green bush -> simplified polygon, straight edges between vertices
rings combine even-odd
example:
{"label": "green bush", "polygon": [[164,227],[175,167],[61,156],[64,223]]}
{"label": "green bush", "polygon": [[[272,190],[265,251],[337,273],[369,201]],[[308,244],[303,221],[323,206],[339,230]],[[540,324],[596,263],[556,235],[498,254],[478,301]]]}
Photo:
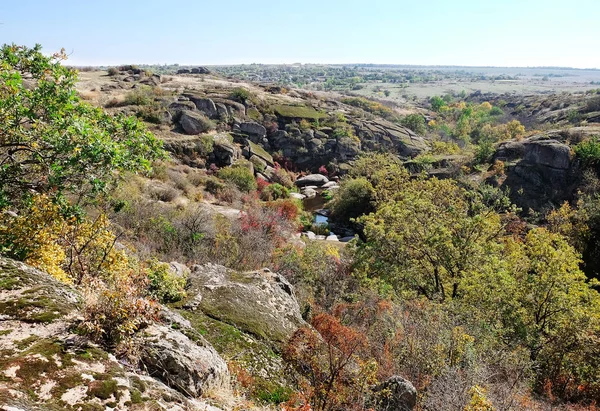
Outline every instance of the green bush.
{"label": "green bush", "polygon": [[[32,49],[14,45],[5,45],[0,50],[0,83],[2,87],[0,103],[0,205],[20,201],[27,192],[50,193],[55,197],[70,191],[80,198],[90,197],[107,190],[116,180],[121,171],[149,171],[151,160],[166,156],[161,142],[149,133],[138,120],[123,115],[111,116],[101,109],[82,102],[75,92],[76,72],[60,64],[67,56],[59,54],[49,57],[43,54],[39,45]],[[31,78],[27,81],[22,80],[24,73]],[[25,123],[36,127],[24,127]]]}
{"label": "green bush", "polygon": [[493,106],[489,114],[492,116],[499,116],[504,114],[504,113],[501,108],[497,107],[498,106]]}
{"label": "green bush", "polygon": [[403,126],[408,128],[418,134],[423,135],[426,133],[427,129],[426,130],[425,120],[423,116],[419,114],[410,114],[403,118],[400,122]]}
{"label": "green bush", "polygon": [[267,186],[262,190],[261,195],[261,199],[264,201],[271,201],[279,199],[284,199],[289,197],[290,191],[288,188],[278,183],[274,183]]}
{"label": "green bush", "polygon": [[336,222],[347,223],[352,219],[373,211],[373,203],[375,191],[371,183],[364,177],[343,180],[338,191],[335,195],[330,207],[331,213],[330,219]]}
{"label": "green bush", "polygon": [[494,145],[491,141],[487,140],[483,140],[476,146],[475,155],[475,161],[477,164],[481,164],[489,162],[491,158],[494,153]]}
{"label": "green bush", "polygon": [[125,105],[137,105],[141,106],[148,105],[152,104],[154,100],[154,94],[152,88],[146,86],[144,87],[140,87],[133,90],[128,93],[125,97]]}
{"label": "green bush", "polygon": [[186,296],[185,287],[187,281],[187,277],[175,275],[170,268],[169,264],[160,262],[156,260],[153,260],[149,262],[148,272],[147,270],[149,281],[150,279],[149,287],[151,295],[163,303],[176,302],[181,300]]}
{"label": "green bush", "polygon": [[597,165],[600,159],[600,141],[598,141],[598,137],[594,136],[588,140],[582,142],[578,144],[574,147],[574,151],[577,157],[581,159],[582,163],[587,166],[592,165]]}
{"label": "green bush", "polygon": [[239,101],[243,103],[247,101],[250,97],[250,93],[247,89],[239,87],[234,89],[233,89],[229,95],[229,98],[233,100]]}
{"label": "green bush", "polygon": [[247,168],[241,165],[236,165],[219,170],[218,176],[225,181],[233,184],[240,190],[244,192],[249,192],[253,191],[257,189],[257,184],[254,177],[253,173]]}

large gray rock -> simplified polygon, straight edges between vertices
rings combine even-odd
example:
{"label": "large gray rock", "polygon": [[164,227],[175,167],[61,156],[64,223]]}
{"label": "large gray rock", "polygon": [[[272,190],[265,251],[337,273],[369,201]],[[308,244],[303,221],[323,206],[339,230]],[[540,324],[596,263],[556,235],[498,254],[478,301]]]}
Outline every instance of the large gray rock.
{"label": "large gray rock", "polygon": [[402,126],[383,119],[364,120],[352,119],[352,125],[354,126],[356,134],[360,139],[362,144],[362,148],[375,151],[383,149],[393,149],[400,157],[413,157],[429,150],[429,146],[423,137],[418,135],[411,130]]}
{"label": "large gray rock", "polygon": [[295,183],[297,187],[314,186],[321,186],[329,182],[329,179],[325,176],[321,174],[311,174],[297,179]]}
{"label": "large gray rock", "polygon": [[214,136],[214,145],[213,152],[217,165],[222,166],[228,166],[233,164],[240,159],[241,155],[241,150],[237,145],[233,143],[233,138],[228,134],[218,134]]}
{"label": "large gray rock", "polygon": [[152,325],[144,330],[144,342],[140,357],[140,362],[150,375],[162,381],[167,385],[188,396],[195,397],[201,396],[209,390],[225,388],[229,383],[229,372],[225,362],[208,342],[196,334],[195,342],[179,331],[161,325]]}
{"label": "large gray rock", "polygon": [[211,127],[211,123],[209,121],[205,116],[200,113],[194,112],[189,110],[185,110],[181,112],[179,122],[185,133],[189,135],[195,135],[203,133],[209,131]]}
{"label": "large gray rock", "polygon": [[[226,389],[229,376],[225,362],[203,338],[189,328],[191,324],[179,315],[164,308],[160,311],[161,317],[170,327],[156,324],[139,332],[134,338],[144,350],[142,357],[148,365],[149,375],[133,371],[130,367],[126,367],[112,354],[83,335],[74,334],[81,321],[83,298],[78,291],[45,273],[23,263],[0,257],[0,345],[2,352],[0,371],[2,377],[2,409],[27,410],[67,409],[109,409],[204,410],[216,410],[197,397],[208,388]],[[131,408],[131,401],[135,398],[138,404]],[[170,387],[158,380],[168,382]],[[188,332],[194,341],[187,337]]]}
{"label": "large gray rock", "polygon": [[265,137],[266,135],[266,131],[265,127],[258,123],[254,122],[243,122],[239,124],[240,131],[247,134],[254,135],[261,137]]}
{"label": "large gray rock", "polygon": [[374,409],[377,411],[412,411],[416,405],[417,395],[417,391],[411,382],[399,376],[393,376],[373,389],[374,397]]}
{"label": "large gray rock", "polygon": [[254,155],[262,159],[266,164],[270,166],[274,166],[274,161],[272,156],[263,148],[259,145],[249,141],[248,144],[248,149],[250,156]]}
{"label": "large gray rock", "polygon": [[253,272],[240,273],[222,266],[211,264],[193,266],[189,277],[191,286],[188,290],[188,296],[184,308],[192,310],[199,309],[211,317],[230,324],[248,333],[277,344],[284,344],[299,327],[306,325],[301,316],[297,300],[294,295],[293,288],[284,277],[267,269]]}
{"label": "large gray rock", "polygon": [[509,188],[511,200],[520,207],[524,209],[531,208],[537,210],[550,206],[556,206],[573,198],[578,184],[580,171],[578,161],[572,157],[569,146],[544,135],[539,135],[519,141],[510,141],[501,143],[497,149],[493,159],[505,162],[506,178],[502,184]]}
{"label": "large gray rock", "polygon": [[193,68],[191,70],[192,75],[193,74],[210,74],[211,72],[210,70],[205,67],[201,66]]}
{"label": "large gray rock", "polygon": [[185,94],[183,95],[191,100],[195,105],[198,110],[203,112],[209,117],[214,117],[218,115],[218,111],[214,101],[212,99],[192,94]]}
{"label": "large gray rock", "polygon": [[244,105],[238,102],[232,100],[220,98],[214,98],[212,99],[217,107],[218,111],[218,105],[222,105],[226,107],[228,115],[232,117],[245,118],[246,109]]}
{"label": "large gray rock", "polygon": [[194,103],[190,101],[178,101],[171,103],[168,107],[169,111],[173,112],[178,114],[185,110],[189,110],[192,111],[196,109],[196,107]]}

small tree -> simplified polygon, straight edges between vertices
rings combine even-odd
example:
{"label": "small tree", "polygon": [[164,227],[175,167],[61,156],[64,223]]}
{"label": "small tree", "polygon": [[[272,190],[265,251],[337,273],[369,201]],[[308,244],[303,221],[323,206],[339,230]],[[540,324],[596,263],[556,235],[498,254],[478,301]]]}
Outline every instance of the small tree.
{"label": "small tree", "polygon": [[408,128],[416,133],[421,135],[426,134],[427,130],[424,117],[419,114],[410,114],[405,117],[400,121],[402,125]]}
{"label": "small tree", "polygon": [[108,188],[120,171],[132,171],[149,170],[152,160],[164,155],[160,141],[146,131],[138,120],[121,115],[114,117],[97,108],[81,102],[75,91],[76,72],[60,64],[67,56],[62,52],[48,57],[41,53],[41,46],[37,45],[31,49],[22,46],[4,45],[0,50],[0,206],[20,203],[24,194],[32,192],[49,194],[55,197],[66,192],[74,193],[80,199],[96,194]]}
{"label": "small tree", "polygon": [[312,406],[315,411],[336,410],[360,410],[367,387],[375,381],[376,363],[367,361],[361,361],[359,354],[368,346],[366,337],[355,329],[344,325],[335,317],[324,313],[314,316],[312,324],[318,333],[308,327],[300,328],[291,338],[283,353],[284,359],[292,365],[304,378],[304,390]]}

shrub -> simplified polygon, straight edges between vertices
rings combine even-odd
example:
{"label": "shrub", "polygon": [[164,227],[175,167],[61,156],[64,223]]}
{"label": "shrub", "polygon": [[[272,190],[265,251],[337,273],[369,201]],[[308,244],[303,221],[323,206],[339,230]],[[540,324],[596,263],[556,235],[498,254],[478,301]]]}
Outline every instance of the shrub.
{"label": "shrub", "polygon": [[278,183],[287,188],[292,188],[294,184],[294,178],[293,174],[281,167],[276,164],[275,170],[272,174],[271,178],[274,183]]}
{"label": "shrub", "polygon": [[35,196],[20,216],[6,216],[0,227],[0,254],[25,262],[50,274],[63,282],[79,285],[89,279],[109,279],[122,270],[127,270],[128,260],[124,253],[115,249],[116,236],[109,230],[109,222],[105,215],[101,214],[93,220],[84,219],[71,215],[65,215],[65,211],[55,204],[46,196]]}
{"label": "shrub", "polygon": [[229,98],[240,102],[244,103],[250,98],[250,94],[249,90],[239,87],[232,90],[229,95]]}
{"label": "shrub", "polygon": [[257,190],[257,184],[254,177],[253,173],[246,167],[242,165],[233,165],[233,166],[221,169],[218,173],[219,178],[220,178],[235,185],[238,189],[244,192],[249,192]]}
{"label": "shrub", "polygon": [[423,135],[427,132],[427,130],[424,117],[419,114],[409,114],[399,121],[403,126],[408,128],[418,134]]}
{"label": "shrub", "polygon": [[598,96],[590,99],[586,102],[585,111],[586,112],[591,112],[600,111],[600,96]]}
{"label": "shrub", "polygon": [[459,146],[454,142],[432,141],[432,147],[431,154],[459,154],[461,150]]}
{"label": "shrub", "polygon": [[600,141],[598,141],[598,137],[596,136],[591,138],[578,144],[574,147],[574,151],[577,157],[581,159],[582,163],[586,166],[595,165],[599,163],[600,157]]}
{"label": "shrub", "polygon": [[187,278],[183,276],[179,276],[175,274],[167,263],[162,263],[154,259],[149,262],[148,267],[149,288],[152,296],[153,296],[163,303],[177,302],[184,298],[186,295],[185,289]]}
{"label": "shrub", "polygon": [[130,339],[135,333],[155,320],[158,309],[157,305],[145,297],[146,288],[148,281],[146,273],[138,268],[132,267],[129,273],[116,276],[108,283],[101,283],[89,288],[84,292],[85,304],[83,315],[85,320],[79,325],[79,331],[88,335],[93,339],[111,348],[123,343],[126,348]]}
{"label": "shrub", "polygon": [[483,140],[476,146],[475,157],[475,162],[478,164],[488,163],[493,155],[495,151],[494,145],[491,141],[487,140]]}
{"label": "shrub", "polygon": [[119,70],[115,67],[110,67],[108,70],[108,75],[110,76],[114,76],[118,74],[119,74]]}
{"label": "shrub", "polygon": [[448,104],[441,97],[437,96],[434,96],[430,98],[430,103],[433,111],[439,112]]}
{"label": "shrub", "polygon": [[275,201],[271,201],[266,204],[266,207],[275,211],[278,216],[286,220],[293,222],[297,219],[299,215],[302,210],[302,203],[298,200],[290,199],[286,198],[282,198]]}
{"label": "shrub", "polygon": [[341,101],[345,104],[360,108],[370,113],[375,114],[388,119],[395,119],[396,115],[393,110],[387,107],[380,103],[360,97],[350,97],[344,98]]}
{"label": "shrub", "polygon": [[490,111],[489,114],[492,116],[500,116],[504,114],[504,113],[500,107],[494,106],[493,106]]}
{"label": "shrub", "polygon": [[359,178],[343,180],[337,193],[335,193],[334,198],[330,205],[331,215],[331,220],[342,223],[349,223],[351,219],[356,218],[364,214],[367,214],[374,210],[373,206],[374,196],[375,193],[372,185],[364,176]]}
{"label": "shrub", "polygon": [[273,183],[275,184],[270,184],[265,187],[261,191],[260,196],[263,201],[271,201],[275,200],[289,198],[290,190],[286,187],[278,183]]}
{"label": "shrub", "polygon": [[124,104],[127,105],[136,105],[140,106],[149,105],[154,102],[154,93],[152,88],[148,86],[141,86],[130,91],[125,97]]}
{"label": "shrub", "polygon": [[167,186],[163,187],[159,187],[153,188],[149,195],[153,199],[165,202],[170,202],[177,198],[179,194],[179,191],[173,187]]}
{"label": "shrub", "polygon": [[214,195],[217,195],[225,189],[226,185],[214,176],[208,176],[204,184],[205,184],[206,191]]}
{"label": "shrub", "polygon": [[327,314],[321,313],[314,317],[312,324],[314,328],[301,328],[294,333],[283,352],[283,358],[289,363],[305,378],[304,385],[304,390],[313,409],[320,411],[335,409],[362,409],[361,404],[364,400],[369,385],[375,382],[376,365],[369,361],[360,361],[359,354],[367,347],[367,340],[365,336],[354,328],[343,325],[337,318]]}

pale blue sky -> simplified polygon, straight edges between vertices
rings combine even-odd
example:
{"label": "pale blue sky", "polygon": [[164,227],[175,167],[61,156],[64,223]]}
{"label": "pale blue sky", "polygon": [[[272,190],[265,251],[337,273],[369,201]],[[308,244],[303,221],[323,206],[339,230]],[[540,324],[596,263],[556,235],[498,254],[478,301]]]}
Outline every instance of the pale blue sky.
{"label": "pale blue sky", "polygon": [[422,0],[311,0],[297,1],[275,0],[174,0],[170,1],[60,0],[0,0],[0,43],[42,44],[47,53],[64,47],[71,56],[68,63],[78,65],[107,65],[125,63],[235,64],[240,63],[372,63],[445,65],[543,66],[600,67],[599,41],[600,37],[600,0]]}

